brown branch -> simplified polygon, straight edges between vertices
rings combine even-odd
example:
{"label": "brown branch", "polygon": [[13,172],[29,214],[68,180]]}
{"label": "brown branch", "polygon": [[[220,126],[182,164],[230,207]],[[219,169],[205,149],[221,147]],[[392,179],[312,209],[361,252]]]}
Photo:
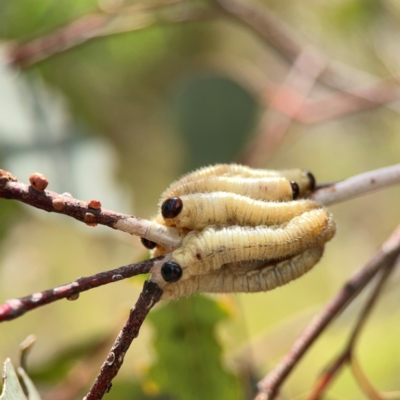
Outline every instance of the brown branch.
{"label": "brown branch", "polygon": [[[48,212],[52,212],[66,215],[85,223],[90,226],[103,225],[132,234],[142,237],[162,245],[168,250],[173,249],[179,246],[181,239],[176,229],[167,227],[148,220],[108,210],[101,208],[101,203],[95,199],[88,202],[83,201],[73,198],[69,193],[59,194],[45,189],[48,183],[46,178],[40,174],[32,174],[30,177],[31,185],[27,185],[19,182],[17,178],[7,171],[0,170],[0,198],[16,200]],[[41,178],[40,184],[45,186],[35,188],[35,178],[38,182],[37,176]]]}
{"label": "brown branch", "polygon": [[40,292],[21,298],[8,300],[4,304],[0,305],[0,322],[11,320],[21,316],[27,312],[48,304],[65,298],[71,300],[75,300],[79,297],[79,293],[104,285],[122,280],[136,275],[148,273],[152,267],[160,263],[163,263],[169,259],[169,255],[167,255],[140,262],[135,264],[131,264],[87,277],[80,278],[70,283],[51,289]]}
{"label": "brown branch", "polygon": [[259,391],[256,397],[257,400],[273,399],[277,394],[280,387],[293,369],[299,362],[304,354],[326,328],[347,306],[351,301],[371,280],[379,270],[393,263],[400,253],[400,227],[399,225],[389,239],[383,244],[381,248],[367,264],[361,269],[346,283],[342,289],[325,307],[321,314],[314,318],[305,330],[295,342],[291,349],[284,357],[274,370],[267,375],[264,379],[259,382],[258,387]]}
{"label": "brown branch", "polygon": [[[186,2],[169,0],[167,1],[162,1],[158,4],[147,5],[141,4],[121,10],[114,10],[118,12],[112,14],[101,12],[86,15],[59,29],[44,36],[23,44],[9,45],[9,49],[7,58],[7,62],[26,68],[57,54],[69,50],[85,43],[102,37],[131,32],[151,27],[160,24],[171,24],[183,22],[188,22],[199,19],[211,17],[209,11],[198,7],[193,6]],[[154,10],[160,8],[174,7],[177,3],[183,3],[178,5],[183,7],[173,15],[170,13],[155,14]]]}
{"label": "brown branch", "polygon": [[[348,363],[353,364],[354,358],[354,350],[357,340],[381,293],[383,288],[399,259],[395,257],[392,261],[387,263],[382,270],[378,282],[365,305],[362,311],[346,345],[344,349],[324,372],[318,380],[306,400],[318,400],[322,396],[344,365]],[[360,389],[365,386],[360,385]]]}
{"label": "brown branch", "polygon": [[160,300],[163,291],[153,282],[146,281],[144,285],[143,290],[135,306],[131,309],[129,317],[111,349],[106,360],[103,364],[94,384],[83,400],[95,400],[102,399],[105,393],[109,392],[111,388],[111,381],[117,374],[122,365],[126,353],[132,342],[138,335],[141,325],[152,307]]}

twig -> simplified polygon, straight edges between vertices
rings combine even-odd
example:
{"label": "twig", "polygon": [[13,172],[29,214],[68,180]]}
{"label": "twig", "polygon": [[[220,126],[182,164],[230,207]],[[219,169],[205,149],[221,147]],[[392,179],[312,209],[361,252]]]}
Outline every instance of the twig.
{"label": "twig", "polygon": [[[307,398],[307,400],[319,400],[323,394],[343,366],[348,363],[351,365],[355,364],[356,371],[360,370],[353,354],[357,340],[377,300],[382,292],[383,288],[399,259],[400,258],[395,258],[392,263],[387,263],[381,271],[382,272],[377,283],[363,309],[344,349],[328,368],[326,368],[324,372],[313,387],[313,389]],[[371,385],[368,385],[369,394],[371,392]],[[366,385],[358,385],[362,388]]]}
{"label": "twig", "polygon": [[400,226],[398,226],[394,232],[372,259],[349,280],[340,291],[325,307],[321,314],[314,318],[305,330],[295,342],[291,349],[284,357],[274,370],[267,375],[264,379],[259,382],[258,386],[259,392],[255,400],[273,399],[277,393],[281,385],[308,349],[325,329],[347,306],[352,299],[367,285],[380,269],[385,267],[393,263],[400,253]]}
{"label": "twig", "polygon": [[400,164],[383,168],[360,174],[319,190],[312,194],[311,198],[320,203],[326,206],[341,202],[397,183],[400,183]]}
{"label": "twig", "polygon": [[[305,100],[293,118],[297,121],[304,124],[316,124],[328,121],[334,119],[373,109],[384,105],[398,112],[398,109],[389,104],[400,99],[400,91],[397,78],[392,78],[387,80],[383,80],[370,85],[357,88],[343,92],[335,93],[316,100]],[[284,107],[279,107],[280,112],[286,112]]]}
{"label": "twig", "polygon": [[[296,60],[285,80],[272,97],[261,119],[258,129],[258,134],[249,146],[242,156],[240,161],[252,167],[259,167],[265,164],[265,160],[275,152],[292,123],[294,117],[301,108],[308,94],[314,86],[315,81],[324,68],[325,64],[316,65],[311,65],[306,76],[302,71],[308,67],[304,64],[308,62],[309,58],[308,50],[306,48]],[[287,94],[289,90],[295,91],[298,95],[295,100],[289,101]],[[276,110],[285,103],[285,114]]]}
{"label": "twig", "polygon": [[0,322],[11,320],[16,318],[32,310],[53,302],[66,298],[70,300],[75,300],[79,297],[79,293],[107,284],[119,281],[136,275],[148,273],[152,267],[169,260],[170,257],[168,253],[167,255],[159,257],[133,264],[128,265],[104,272],[99,273],[92,276],[80,278],[75,281],[55,288],[40,292],[21,298],[8,300],[4,304],[0,305]]}
{"label": "twig", "polygon": [[94,201],[87,202],[78,200],[72,197],[69,193],[59,194],[51,191],[35,189],[32,185],[27,185],[20,182],[13,175],[6,171],[0,169],[0,198],[17,200],[39,209],[49,212],[53,212],[66,215],[74,218],[91,226],[99,224],[108,226],[112,228],[145,238],[164,246],[167,250],[171,250],[179,246],[181,240],[176,229],[164,226],[152,221],[119,213],[101,208],[101,204],[96,201],[96,205],[92,205]]}
{"label": "twig", "polygon": [[[175,228],[170,228],[152,221],[99,208],[91,207],[92,201],[86,202],[75,199],[68,193],[61,194],[45,190],[38,190],[29,185],[21,183],[9,172],[0,169],[0,198],[17,200],[37,208],[50,212],[54,212],[72,217],[89,225],[100,224],[148,239],[163,246],[169,251],[179,247],[182,239]],[[324,205],[332,205],[400,182],[400,164],[357,175],[341,182],[335,183],[322,187],[314,192],[311,197]]]}
{"label": "twig", "polygon": [[[36,39],[24,44],[10,45],[7,62],[23,67],[29,67],[56,54],[63,52],[92,40],[107,36],[126,33],[148,28],[155,25],[164,23],[171,24],[183,22],[188,22],[199,19],[211,17],[208,10],[190,6],[188,2],[181,2],[167,1],[159,4],[147,5],[139,5],[122,10],[124,13],[95,13],[84,16],[69,24],[45,36]],[[159,8],[175,7],[176,3],[181,3],[183,8],[173,15],[167,13],[156,15],[153,10]]]}
{"label": "twig", "polygon": [[143,322],[150,310],[161,298],[162,292],[158,285],[152,282],[146,281],[144,285],[143,290],[135,306],[131,309],[129,317],[111,349],[106,360],[103,364],[94,384],[83,400],[95,400],[102,399],[103,395],[111,389],[111,381],[117,374],[123,362],[126,353],[132,343],[133,339],[137,337],[141,326]]}
{"label": "twig", "polygon": [[[279,55],[292,65],[300,55],[307,48],[309,49],[307,62],[304,64],[307,68],[302,69],[304,73],[308,74],[308,68],[312,71],[321,65],[325,65],[324,69],[318,77],[318,81],[330,87],[346,92],[351,88],[357,85],[359,81],[359,73],[355,73],[354,69],[339,63],[328,60],[320,53],[309,44],[305,45],[299,39],[299,35],[295,33],[285,24],[270,12],[266,7],[251,1],[231,0],[213,0],[219,9],[228,16],[234,19],[257,34],[260,38],[273,47]],[[371,84],[381,81],[375,77],[369,75]]]}

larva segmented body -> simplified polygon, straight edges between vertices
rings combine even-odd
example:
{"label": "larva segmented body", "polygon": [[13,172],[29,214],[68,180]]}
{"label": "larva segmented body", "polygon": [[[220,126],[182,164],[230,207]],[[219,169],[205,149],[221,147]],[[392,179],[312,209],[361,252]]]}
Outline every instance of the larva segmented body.
{"label": "larva segmented body", "polygon": [[269,177],[253,178],[225,176],[210,176],[210,177],[193,181],[189,181],[175,186],[164,193],[162,199],[165,200],[171,197],[179,197],[186,194],[222,192],[227,192],[247,196],[254,199],[273,201],[288,201],[293,200],[293,191],[291,183],[287,179],[280,177]]}
{"label": "larva segmented body", "polygon": [[186,280],[181,280],[175,283],[164,283],[162,288],[164,292],[163,299],[170,300],[180,297],[202,292],[217,293],[258,292],[271,290],[284,285],[308,272],[321,258],[324,250],[323,246],[317,246],[309,249],[291,258],[271,263],[264,261],[259,262],[257,268],[246,269],[245,271],[236,269],[232,270],[226,266],[222,266],[221,270],[213,271],[206,275],[197,275],[191,276]]}
{"label": "larva segmented body", "polygon": [[[252,178],[275,178],[282,177],[289,181],[295,181],[299,186],[301,198],[308,192],[314,189],[315,183],[315,178],[309,172],[298,169],[278,170],[253,169],[246,166],[235,164],[218,164],[213,166],[204,167],[185,175],[175,182],[171,184],[161,197],[164,200],[170,197],[176,196],[178,194],[172,194],[177,186],[191,182],[218,176]],[[197,190],[197,192],[201,192],[201,190]]]}
{"label": "larva segmented body", "polygon": [[212,270],[220,269],[221,265],[248,260],[263,260],[284,258],[297,253],[301,249],[306,249],[312,246],[319,245],[319,241],[325,242],[328,235],[332,237],[335,231],[330,214],[325,210],[321,208],[306,212],[284,224],[271,227],[265,226],[250,227],[234,226],[222,227],[210,226],[200,231],[192,231],[184,239],[181,247],[174,251],[172,255],[172,261],[177,263],[182,269],[182,280],[188,276],[205,274]]}
{"label": "larva segmented body", "polygon": [[199,193],[180,196],[183,204],[182,210],[175,218],[165,218],[165,224],[179,229],[200,230],[210,225],[238,225],[243,226],[274,225],[281,224],[307,211],[322,207],[313,200],[304,200],[284,202],[267,202],[258,200],[254,200],[248,197],[224,192],[216,192],[214,193]]}

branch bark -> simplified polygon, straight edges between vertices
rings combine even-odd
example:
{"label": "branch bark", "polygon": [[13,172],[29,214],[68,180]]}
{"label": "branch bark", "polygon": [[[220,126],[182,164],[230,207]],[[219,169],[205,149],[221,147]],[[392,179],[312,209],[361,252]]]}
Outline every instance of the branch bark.
{"label": "branch bark", "polygon": [[296,341],[289,352],[283,358],[279,364],[262,380],[258,384],[259,391],[255,400],[269,400],[274,399],[278,392],[280,387],[293,369],[299,362],[305,353],[327,327],[347,306],[356,295],[369,283],[379,270],[393,264],[395,260],[400,254],[400,226],[398,226],[391,236],[382,246],[372,259],[362,268],[346,283],[338,294],[327,304],[322,312],[314,318]]}
{"label": "branch bark", "polygon": [[125,355],[134,339],[138,336],[140,328],[144,320],[151,309],[161,298],[162,292],[158,285],[152,282],[146,281],[141,294],[136,304],[130,311],[129,317],[113,345],[93,385],[83,400],[98,400],[103,398],[104,394],[110,391],[112,379],[116,376],[123,363]]}

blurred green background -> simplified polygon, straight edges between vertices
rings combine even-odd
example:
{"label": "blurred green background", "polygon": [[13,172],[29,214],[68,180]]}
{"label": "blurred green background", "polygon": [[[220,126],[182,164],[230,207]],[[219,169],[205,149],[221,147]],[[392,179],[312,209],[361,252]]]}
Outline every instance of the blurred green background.
{"label": "blurred green background", "polygon": [[[160,193],[181,174],[207,164],[236,161],[259,130],[259,123],[265,112],[264,90],[283,81],[291,66],[253,32],[216,10],[212,1],[151,2],[26,0],[17,2],[0,1],[0,165],[26,183],[31,172],[41,172],[50,179],[49,189],[85,200],[99,199],[106,208],[148,219],[155,214]],[[330,208],[338,222],[338,234],[328,246],[323,261],[303,279],[268,293],[218,296],[196,296],[156,307],[135,341],[107,399],[251,399],[257,381],[279,361],[308,322],[340,288],[348,278],[370,258],[400,220],[399,187],[394,187]],[[92,382],[112,342],[139,293],[144,279],[136,278],[86,292],[76,302],[60,301],[0,326],[0,361],[8,357],[18,360],[18,344],[32,332],[38,340],[30,356],[28,371],[45,398],[81,398]],[[91,228],[62,216],[44,213],[10,201],[0,200],[0,302],[53,287],[104,270],[144,259],[148,256],[137,238],[103,227]],[[307,43],[314,45],[328,58],[352,67],[358,86],[370,84],[370,73],[383,79],[399,70],[400,6],[395,0],[340,0],[329,2],[303,0],[295,2],[260,1]],[[319,182],[329,182],[400,162],[400,105],[394,104],[314,125],[292,123],[280,146],[263,162],[263,168],[305,168],[313,172]],[[391,280],[359,342],[356,352],[371,381],[381,390],[400,390],[399,303],[399,272]],[[118,12],[132,16],[130,32],[101,37],[27,66],[13,66],[7,63],[11,46],[38,38],[92,13],[114,17]],[[303,398],[323,368],[341,349],[361,307],[364,294],[324,334],[286,382],[281,398]],[[328,399],[364,399],[347,368],[330,388]],[[331,92],[318,84],[309,96],[316,99]]]}

